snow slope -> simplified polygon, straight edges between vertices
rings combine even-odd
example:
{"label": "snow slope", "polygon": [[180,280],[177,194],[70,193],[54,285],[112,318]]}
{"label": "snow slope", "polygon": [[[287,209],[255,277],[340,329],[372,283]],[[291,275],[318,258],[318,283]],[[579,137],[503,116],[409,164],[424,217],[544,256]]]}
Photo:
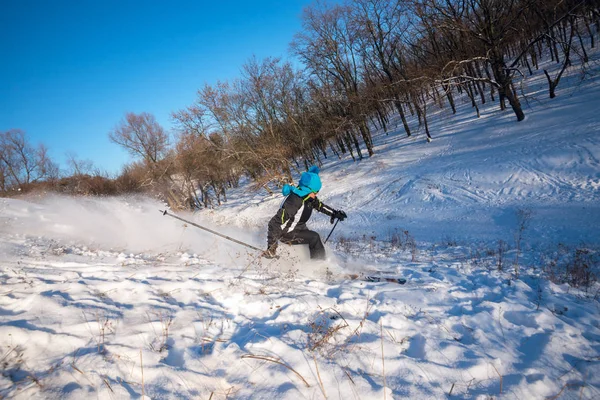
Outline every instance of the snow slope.
{"label": "snow slope", "polygon": [[[434,141],[426,143],[414,120],[415,136],[406,139],[397,120],[393,132],[376,134],[376,156],[357,162],[328,158],[323,165],[321,201],[346,211],[350,218],[339,224],[328,245],[328,261],[311,264],[304,248],[281,246],[282,258],[273,262],[258,258],[255,252],[158,213],[165,206],[147,198],[67,198],[54,196],[0,200],[0,397],[25,399],[138,398],[254,398],[265,399],[334,398],[351,399],[412,398],[600,399],[600,285],[584,289],[548,282],[542,270],[554,261],[559,266],[577,248],[598,249],[600,217],[599,65],[595,61],[592,76],[581,82],[574,68],[560,85],[557,99],[548,100],[542,73],[528,79],[527,120],[517,124],[510,113],[501,114],[494,103],[484,106],[479,120],[467,101],[460,104],[458,115],[432,108],[431,125]],[[266,224],[283,197],[249,192],[243,187],[229,195],[230,201],[218,209],[182,216],[259,247],[265,247]],[[406,285],[348,280],[346,273],[372,272],[409,278]],[[310,225],[325,237],[331,228],[327,218],[315,214]],[[498,272],[501,246],[508,246]],[[520,251],[515,250],[521,227]]]}

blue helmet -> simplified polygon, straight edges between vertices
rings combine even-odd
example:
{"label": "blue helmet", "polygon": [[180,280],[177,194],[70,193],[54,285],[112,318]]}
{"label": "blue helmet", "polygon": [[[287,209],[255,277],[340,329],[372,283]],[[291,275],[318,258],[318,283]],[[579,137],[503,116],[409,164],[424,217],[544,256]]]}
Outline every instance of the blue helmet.
{"label": "blue helmet", "polygon": [[311,193],[320,191],[322,184],[320,178],[318,174],[320,171],[317,166],[311,166],[307,172],[302,173],[300,180],[297,187],[293,187],[292,191],[300,197],[304,197]]}

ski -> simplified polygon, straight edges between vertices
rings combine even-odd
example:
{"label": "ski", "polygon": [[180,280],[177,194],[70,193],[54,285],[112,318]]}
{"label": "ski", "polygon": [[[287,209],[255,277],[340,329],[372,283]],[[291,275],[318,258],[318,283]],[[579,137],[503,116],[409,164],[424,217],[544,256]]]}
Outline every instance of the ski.
{"label": "ski", "polygon": [[394,283],[402,285],[406,284],[407,280],[404,278],[388,277],[377,275],[370,275],[348,274],[348,278],[352,280],[360,280],[370,282],[383,282]]}
{"label": "ski", "polygon": [[408,281],[404,278],[394,278],[390,277],[374,276],[370,275],[372,276],[367,276],[363,278],[365,280],[369,282],[385,282],[396,283],[402,285],[403,285]]}

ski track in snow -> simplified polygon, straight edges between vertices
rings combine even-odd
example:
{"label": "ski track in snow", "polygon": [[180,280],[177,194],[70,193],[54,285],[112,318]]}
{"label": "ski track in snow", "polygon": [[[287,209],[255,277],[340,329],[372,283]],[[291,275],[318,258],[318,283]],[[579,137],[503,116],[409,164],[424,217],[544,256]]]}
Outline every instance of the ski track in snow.
{"label": "ski track in snow", "polygon": [[[308,261],[306,248],[280,246],[281,260],[262,260],[254,252],[159,214],[162,204],[144,198],[76,199],[54,196],[0,200],[0,397],[22,399],[140,398],[165,399],[195,398],[278,399],[319,398],[368,399],[385,397],[419,399],[470,398],[545,399],[561,393],[560,399],[600,398],[600,307],[597,283],[586,291],[548,282],[541,271],[550,256],[560,257],[564,245],[588,244],[597,251],[600,220],[600,161],[598,68],[595,75],[579,85],[574,72],[562,79],[557,100],[547,100],[543,75],[528,79],[529,93],[538,93],[526,109],[527,119],[517,124],[510,113],[500,114],[495,104],[481,107],[482,118],[476,119],[468,103],[457,101],[458,114],[432,108],[431,123],[434,141],[428,144],[412,118],[413,137],[405,138],[399,121],[390,120],[390,134],[375,134],[376,156],[357,162],[327,159],[322,167],[322,201],[348,212],[349,219],[339,224],[328,246],[329,260],[317,263]],[[228,203],[217,209],[181,216],[256,246],[266,243],[266,224],[281,201],[281,196],[246,192],[243,187],[228,194]],[[524,234],[520,278],[513,277],[514,242],[519,210],[530,210],[532,217]],[[345,279],[349,272],[407,277],[407,285]],[[327,218],[315,215],[310,225],[325,237],[331,228]],[[497,252],[499,239],[511,244],[499,272]],[[417,253],[392,241],[393,234],[399,240],[415,238]]]}

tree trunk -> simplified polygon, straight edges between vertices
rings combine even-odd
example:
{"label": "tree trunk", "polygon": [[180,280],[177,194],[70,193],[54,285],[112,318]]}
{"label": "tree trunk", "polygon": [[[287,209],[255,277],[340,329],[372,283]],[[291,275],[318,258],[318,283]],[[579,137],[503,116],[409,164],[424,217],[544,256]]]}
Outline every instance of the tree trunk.
{"label": "tree trunk", "polygon": [[217,200],[217,203],[220,207],[221,203],[221,200],[220,191],[219,191],[217,186],[216,183],[212,182],[211,181],[211,186],[215,195]]}
{"label": "tree trunk", "polygon": [[568,65],[570,64],[570,52],[572,47],[572,43],[575,32],[575,26],[572,24],[571,29],[570,36],[566,45],[565,49],[564,58],[564,62],[562,67],[560,71],[557,75],[555,79],[551,79],[551,78],[547,70],[544,69],[544,73],[548,81],[549,85],[549,94],[550,98],[555,98],[556,96],[555,90],[558,85],[561,78]]}
{"label": "tree trunk", "polygon": [[517,95],[512,89],[511,85],[512,81],[511,77],[507,73],[505,69],[505,65],[501,56],[495,55],[497,56],[491,58],[492,68],[496,81],[499,86],[498,89],[501,105],[501,110],[505,109],[504,99],[508,100],[516,116],[518,121],[524,120],[525,116],[521,105]]}
{"label": "tree trunk", "polygon": [[357,153],[359,160],[362,160],[363,158],[362,151],[361,151],[359,142],[353,130],[351,129],[348,131],[351,139],[357,152]]}
{"label": "tree trunk", "polygon": [[366,125],[366,123],[363,118],[363,120],[359,123],[359,128],[362,137],[367,149],[369,157],[373,155],[374,154],[373,149],[372,139],[369,131]]}
{"label": "tree trunk", "polygon": [[226,202],[227,202],[227,199],[226,190],[223,184],[222,183],[220,184],[221,192],[223,197],[223,201]]}
{"label": "tree trunk", "polygon": [[[575,29],[583,54],[583,63],[588,63],[589,59],[588,55],[585,49],[584,43],[579,31],[575,25]],[[572,22],[575,23],[577,22]]]}
{"label": "tree trunk", "polygon": [[537,42],[537,48],[538,50],[536,59],[540,58],[540,60],[543,56],[543,47],[542,40],[541,40]]}
{"label": "tree trunk", "polygon": [[539,70],[539,67],[537,59],[537,53],[536,53],[534,48],[532,48],[531,51],[531,56],[532,62],[536,70]]}
{"label": "tree trunk", "polygon": [[400,115],[403,126],[408,137],[412,136],[411,135],[411,132],[409,127],[407,121],[401,102],[397,97],[394,103]]}
{"label": "tree trunk", "polygon": [[480,118],[480,112],[477,103],[476,103],[474,94],[470,84],[468,83],[467,82],[468,87],[467,89],[467,93],[472,103],[472,107],[476,109],[476,112],[477,118]]}
{"label": "tree trunk", "polygon": [[552,40],[549,36],[546,40],[547,44],[547,46],[549,50],[551,57],[551,61],[555,62],[555,56],[552,44]]}
{"label": "tree trunk", "polygon": [[528,60],[527,55],[526,55],[523,57],[525,62],[526,66],[528,69],[530,76],[534,75],[533,74],[533,72],[531,68],[530,64]]}
{"label": "tree trunk", "polygon": [[421,111],[423,118],[426,136],[427,136],[427,141],[429,144],[432,140],[432,138],[429,130],[427,116],[427,101],[425,93],[421,93],[422,103],[423,101],[423,106],[421,107]]}
{"label": "tree trunk", "polygon": [[521,121],[525,119],[525,116],[521,105],[517,95],[512,89],[510,83],[505,89],[504,94],[517,118],[518,121]]}
{"label": "tree trunk", "polygon": [[584,16],[584,22],[589,35],[590,36],[591,48],[594,48],[595,46],[594,38],[594,34],[590,26],[590,22],[587,16]]}
{"label": "tree trunk", "polygon": [[313,165],[315,159],[318,164],[321,164],[321,162],[319,154],[319,147],[317,143],[312,149],[311,152],[312,156],[311,159],[313,160],[312,163]]}
{"label": "tree trunk", "polygon": [[[486,100],[485,101],[484,89],[482,84],[480,80],[476,81],[475,80],[475,84],[481,100],[481,104],[485,104]],[[477,63],[475,63],[476,69],[475,67],[471,65],[470,68],[472,72],[473,75],[478,78],[482,78],[481,70],[480,69]]]}
{"label": "tree trunk", "polygon": [[321,151],[323,155],[324,158],[327,159],[326,142],[325,140],[321,139],[319,142]]}
{"label": "tree trunk", "polygon": [[477,107],[476,100],[475,102],[475,97],[473,91],[472,85],[470,82],[465,82],[466,90],[468,96],[471,101],[472,105],[473,108]]}
{"label": "tree trunk", "polygon": [[345,154],[346,152],[345,144],[343,138],[343,137],[338,134],[336,137],[336,140],[342,154]]}
{"label": "tree trunk", "polygon": [[422,124],[422,111],[420,105],[417,103],[419,102],[418,97],[413,94],[413,99],[412,103],[415,109],[417,115],[418,121],[418,126],[420,127]]}
{"label": "tree trunk", "polygon": [[346,141],[347,148],[354,162],[356,161],[352,147],[352,144],[350,134],[349,135],[348,131],[344,137],[345,142]]}
{"label": "tree trunk", "polygon": [[409,97],[407,95],[407,99],[406,103],[408,107],[412,117],[413,116],[415,115],[415,112]]}
{"label": "tree trunk", "polygon": [[557,42],[554,36],[554,29],[551,29],[550,31],[550,35],[552,39],[551,42],[552,48],[555,54],[556,59],[556,63],[560,63],[559,53],[558,51]]}
{"label": "tree trunk", "polygon": [[437,86],[433,86],[432,88],[435,104],[436,102],[441,110],[443,107],[442,98],[439,93]]}
{"label": "tree trunk", "polygon": [[377,113],[378,119],[386,135],[388,135],[388,132],[387,125],[385,121],[385,117],[377,107]]}
{"label": "tree trunk", "polygon": [[340,154],[335,148],[334,144],[331,141],[330,144],[329,142],[330,146],[330,147],[332,151],[338,158],[339,159],[341,159],[341,155]]}
{"label": "tree trunk", "polygon": [[456,114],[456,109],[454,101],[451,90],[447,84],[442,84],[442,87],[445,93],[449,104],[450,104],[452,111],[453,114]]}
{"label": "tree trunk", "polygon": [[200,190],[201,200],[205,208],[208,208],[210,201],[208,197],[206,192],[205,187],[203,184],[199,184],[198,187],[199,192]]}

